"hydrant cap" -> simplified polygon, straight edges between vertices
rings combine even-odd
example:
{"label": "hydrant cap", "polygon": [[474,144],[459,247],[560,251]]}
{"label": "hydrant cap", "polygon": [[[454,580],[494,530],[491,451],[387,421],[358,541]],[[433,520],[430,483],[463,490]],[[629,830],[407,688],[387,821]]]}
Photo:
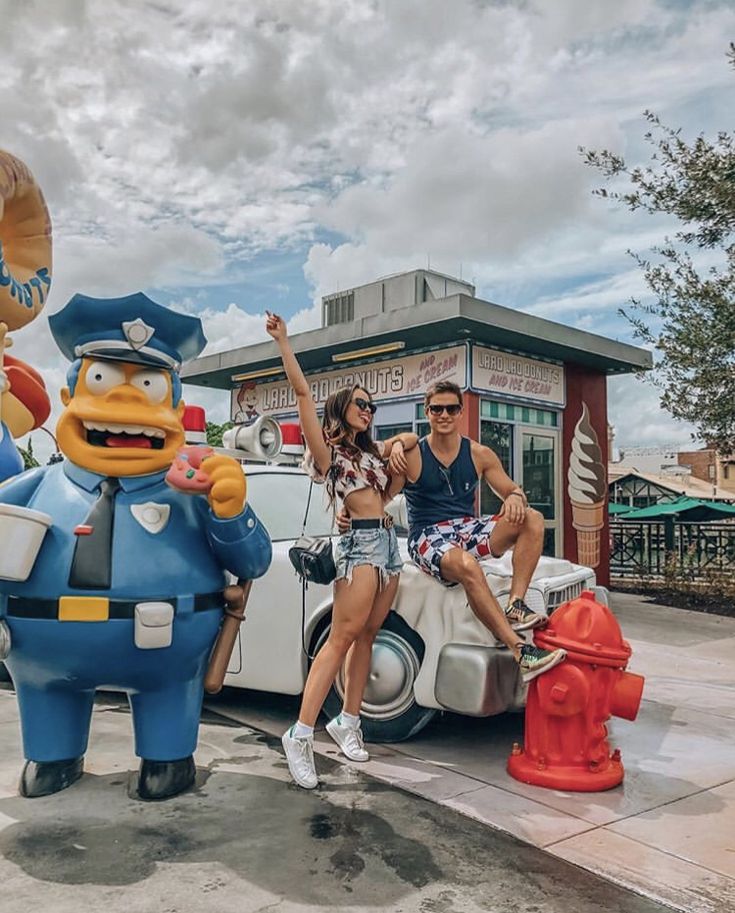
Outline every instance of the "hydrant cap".
{"label": "hydrant cap", "polygon": [[563,648],[569,652],[581,654],[591,662],[599,661],[604,665],[625,665],[632,653],[630,646],[623,638],[620,625],[608,607],[597,602],[592,591],[584,591],[579,597],[564,604],[555,610],[551,616],[548,628],[538,631],[535,636],[535,642],[541,647],[547,649]]}

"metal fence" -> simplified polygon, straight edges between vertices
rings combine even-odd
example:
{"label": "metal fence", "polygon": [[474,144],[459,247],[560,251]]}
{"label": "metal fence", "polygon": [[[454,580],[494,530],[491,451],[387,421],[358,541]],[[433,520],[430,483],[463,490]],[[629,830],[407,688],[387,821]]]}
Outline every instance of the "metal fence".
{"label": "metal fence", "polygon": [[694,580],[715,573],[735,577],[735,526],[733,522],[681,523],[668,520],[659,522],[610,520],[611,551],[610,572],[612,577],[661,577],[673,568]]}

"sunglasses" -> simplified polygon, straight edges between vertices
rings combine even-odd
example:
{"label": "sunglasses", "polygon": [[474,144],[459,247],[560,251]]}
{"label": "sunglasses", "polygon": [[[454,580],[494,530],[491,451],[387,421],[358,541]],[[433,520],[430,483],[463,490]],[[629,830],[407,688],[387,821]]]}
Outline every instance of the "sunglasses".
{"label": "sunglasses", "polygon": [[351,402],[357,406],[359,410],[364,411],[369,411],[373,416],[377,410],[377,406],[372,402],[360,397],[356,397]]}
{"label": "sunglasses", "polygon": [[433,404],[429,404],[426,408],[428,412],[435,416],[440,416],[445,410],[449,416],[457,416],[460,412],[462,408],[461,404],[456,403],[448,405]]}

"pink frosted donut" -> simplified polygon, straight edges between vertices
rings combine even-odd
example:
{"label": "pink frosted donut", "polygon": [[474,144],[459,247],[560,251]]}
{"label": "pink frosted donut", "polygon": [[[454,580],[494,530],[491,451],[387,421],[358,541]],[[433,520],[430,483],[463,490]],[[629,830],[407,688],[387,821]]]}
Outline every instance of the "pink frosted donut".
{"label": "pink frosted donut", "polygon": [[52,254],[51,222],[43,195],[31,172],[23,162],[4,150],[0,150],[0,322],[4,322],[13,331],[30,322],[44,306],[51,282]]}
{"label": "pink frosted donut", "polygon": [[197,445],[184,447],[178,452],[165,478],[165,482],[175,489],[187,494],[208,494],[212,484],[209,475],[200,468],[202,461],[214,453],[211,447]]}

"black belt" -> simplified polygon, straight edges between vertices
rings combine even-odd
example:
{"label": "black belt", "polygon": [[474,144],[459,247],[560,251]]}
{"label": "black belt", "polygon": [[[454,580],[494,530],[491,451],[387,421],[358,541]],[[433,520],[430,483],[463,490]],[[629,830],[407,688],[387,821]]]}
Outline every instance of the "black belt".
{"label": "black belt", "polygon": [[[57,619],[59,602],[55,599],[45,599],[9,596],[7,602],[7,617],[42,619]],[[157,601],[170,603],[177,611],[177,598],[155,598],[147,597],[134,600],[108,600],[108,618],[113,619],[133,619],[135,612],[135,606],[140,603]],[[225,607],[222,591],[194,596],[194,604],[193,611],[198,612]]]}
{"label": "black belt", "polygon": [[350,527],[352,530],[361,529],[371,529],[384,528],[388,529],[392,527],[394,523],[393,518],[389,515],[380,518],[370,519],[352,519],[350,522]]}

